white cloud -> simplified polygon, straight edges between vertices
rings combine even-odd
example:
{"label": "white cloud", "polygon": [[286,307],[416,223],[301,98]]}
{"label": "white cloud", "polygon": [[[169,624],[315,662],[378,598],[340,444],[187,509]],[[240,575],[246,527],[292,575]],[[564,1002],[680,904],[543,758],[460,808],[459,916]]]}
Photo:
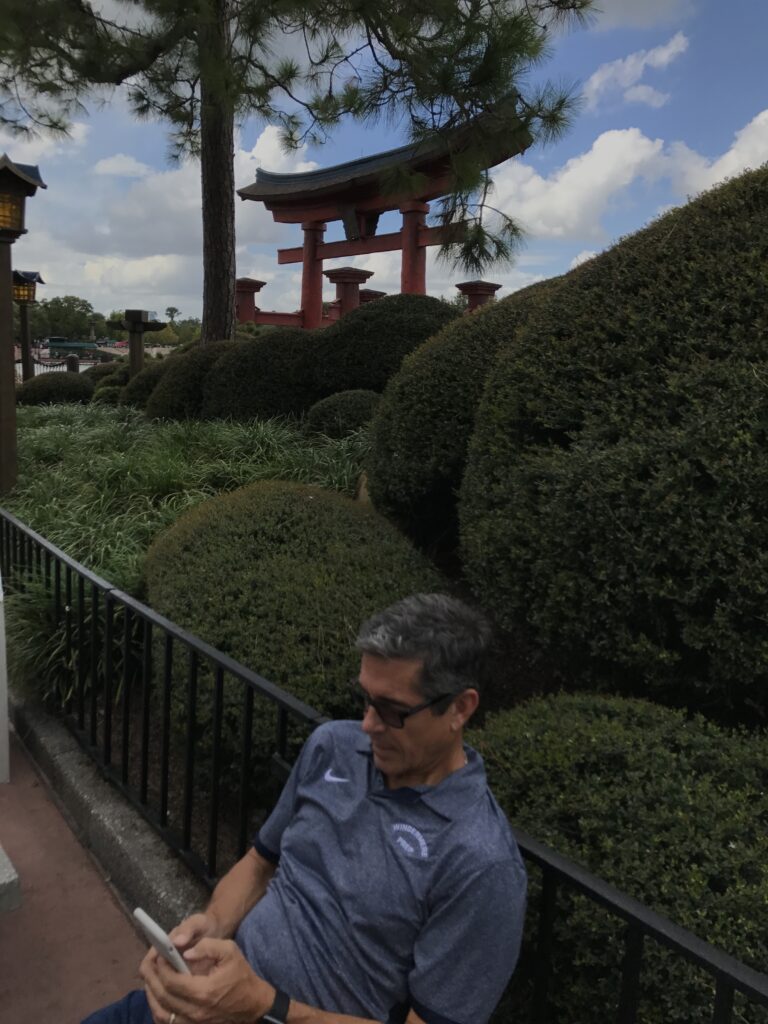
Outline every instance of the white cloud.
{"label": "white cloud", "polygon": [[646,84],[638,84],[626,90],[624,94],[625,101],[641,103],[656,108],[663,106],[670,100],[670,94],[663,93]]}
{"label": "white cloud", "polygon": [[569,265],[569,269],[573,269],[585,262],[593,258],[598,254],[597,251],[591,250],[581,250],[571,261]]}
{"label": "white cloud", "polygon": [[[592,74],[585,84],[583,94],[587,108],[594,110],[605,95],[613,95],[619,91],[623,92],[624,99],[645,102],[635,89],[633,96],[627,93],[637,86],[648,68],[663,69],[688,49],[688,39],[682,32],[678,32],[666,43],[649,50],[641,50],[631,54],[624,58],[603,64]],[[663,95],[651,89],[650,94],[656,97]]]}
{"label": "white cloud", "polygon": [[74,122],[68,135],[20,135],[0,130],[0,152],[6,152],[15,163],[39,164],[40,161],[61,153],[71,153],[82,148],[89,135],[89,126],[81,122]]}
{"label": "white cloud", "polygon": [[603,132],[587,152],[573,158],[547,178],[540,175],[531,167],[517,160],[510,161],[495,177],[495,194],[492,203],[520,221],[530,236],[550,238],[580,237],[585,238],[603,238],[601,220],[613,199],[639,177],[654,178],[658,175],[663,145],[662,139],[651,140],[636,128]]}
{"label": "white cloud", "polygon": [[695,194],[727,178],[736,175],[749,168],[755,168],[768,161],[768,108],[754,117],[745,127],[736,132],[732,147],[718,158],[710,159],[696,152],[681,142],[673,143],[669,148],[670,175],[681,195]]}
{"label": "white cloud", "polygon": [[142,178],[152,173],[152,168],[148,165],[139,161],[135,157],[121,153],[99,160],[94,167],[94,174],[134,178]]}
{"label": "white cloud", "polygon": [[693,0],[597,0],[595,14],[597,28],[604,30],[625,27],[646,28],[676,22],[694,12]]}

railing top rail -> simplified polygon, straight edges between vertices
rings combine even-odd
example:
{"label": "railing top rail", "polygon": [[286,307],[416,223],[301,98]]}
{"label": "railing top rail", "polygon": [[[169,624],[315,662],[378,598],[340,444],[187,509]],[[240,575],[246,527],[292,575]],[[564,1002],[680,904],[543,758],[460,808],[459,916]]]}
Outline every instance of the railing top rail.
{"label": "railing top rail", "polygon": [[529,859],[567,881],[570,886],[582,891],[594,901],[604,906],[661,943],[675,950],[692,962],[731,982],[736,988],[764,1005],[768,1005],[768,976],[751,968],[714,946],[591,873],[580,864],[563,856],[518,828],[513,829],[520,848]]}
{"label": "railing top rail", "polygon": [[201,656],[210,660],[238,679],[253,687],[257,692],[268,697],[287,711],[315,726],[327,721],[326,717],[312,707],[252,670],[176,624],[91,571],[4,509],[0,507],[0,516],[69,568],[108,596],[110,600],[117,601],[137,615],[161,629],[195,651]]}

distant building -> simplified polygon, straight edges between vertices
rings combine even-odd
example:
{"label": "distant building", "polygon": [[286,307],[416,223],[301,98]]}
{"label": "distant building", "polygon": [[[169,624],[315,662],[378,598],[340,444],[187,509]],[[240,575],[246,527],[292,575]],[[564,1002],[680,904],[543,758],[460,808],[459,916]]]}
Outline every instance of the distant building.
{"label": "distant building", "polygon": [[90,355],[98,353],[99,349],[98,345],[93,341],[83,341],[71,340],[61,337],[48,337],[47,342],[50,357],[65,357],[68,355]]}

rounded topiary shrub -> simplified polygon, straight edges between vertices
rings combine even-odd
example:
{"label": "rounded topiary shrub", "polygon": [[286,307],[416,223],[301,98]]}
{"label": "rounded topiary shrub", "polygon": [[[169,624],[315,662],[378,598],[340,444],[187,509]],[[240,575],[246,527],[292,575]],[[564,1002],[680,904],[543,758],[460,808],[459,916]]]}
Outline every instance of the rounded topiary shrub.
{"label": "rounded topiary shrub", "polygon": [[[485,729],[470,734],[469,742],[483,753],[491,789],[515,825],[679,925],[762,972],[768,957],[768,938],[760,912],[768,894],[768,748],[764,741],[642,701],[580,695],[533,700],[519,708],[486,717]],[[616,1019],[625,923],[562,886],[558,891],[550,993],[551,1019],[576,1024],[597,1024]],[[712,1020],[714,981],[649,939],[645,945],[637,1024],[703,1024]],[[531,898],[523,957],[508,998],[496,1020],[521,1019],[536,961],[535,946],[539,874],[531,868]],[[755,1024],[768,1022],[768,1008],[745,1008],[738,998],[735,1019]]]}
{"label": "rounded topiary shrub", "polygon": [[[440,589],[442,580],[430,564],[386,521],[371,509],[339,494],[311,486],[274,481],[253,484],[197,505],[154,541],[145,560],[148,601],[153,608],[324,713],[343,717],[358,714],[348,683],[360,662],[351,644],[362,619],[410,592]],[[238,749],[242,712],[242,685],[227,681],[224,734],[230,756]],[[266,759],[274,739],[272,706],[265,703],[256,716],[255,753]],[[198,697],[201,735],[210,735],[211,697],[202,680]]]}
{"label": "rounded topiary shrub", "polygon": [[354,389],[368,389],[381,392],[389,379],[399,368],[403,357],[461,314],[456,307],[444,301],[427,296],[403,294],[387,296],[365,304],[351,311],[331,326],[319,332],[314,350],[317,397],[321,398],[340,391]]}
{"label": "rounded topiary shrub", "polygon": [[365,426],[371,421],[381,397],[377,392],[361,389],[353,389],[332,395],[316,403],[308,410],[306,418],[306,426],[309,431],[322,434],[332,438],[341,438]]}
{"label": "rounded topiary shrub", "polygon": [[239,342],[216,363],[205,384],[203,410],[204,418],[232,418],[238,420],[265,419],[277,416],[300,414],[312,403],[314,394],[311,375],[311,355],[319,332],[290,328],[276,328],[250,340]]}
{"label": "rounded topiary shrub", "polygon": [[145,409],[150,396],[171,364],[166,359],[150,361],[132,378],[128,382],[124,389],[123,402]]}
{"label": "rounded topiary shrub", "polygon": [[147,415],[151,418],[176,419],[201,419],[204,387],[215,364],[223,355],[234,347],[236,343],[229,341],[214,341],[203,346],[197,345],[183,354],[169,356],[168,368],[150,394],[146,406]]}
{"label": "rounded topiary shrub", "polygon": [[98,388],[93,392],[92,402],[109,405],[118,405],[121,401],[124,389],[121,385],[111,385],[107,384]]}
{"label": "rounded topiary shrub", "polygon": [[455,547],[457,536],[456,493],[462,477],[469,439],[488,370],[500,346],[513,343],[532,305],[551,292],[562,279],[537,283],[450,323],[405,358],[399,370],[389,382],[371,428],[371,449],[366,466],[370,496],[378,510],[393,519],[411,536],[421,544]]}
{"label": "rounded topiary shrub", "polygon": [[17,400],[19,404],[32,405],[51,404],[71,402],[76,403],[86,403],[90,401],[94,391],[92,382],[84,378],[84,374],[59,371],[53,371],[40,374],[24,382],[17,390]]}
{"label": "rounded topiary shrub", "polygon": [[95,387],[117,372],[125,364],[123,360],[115,360],[95,364],[82,372],[81,376],[91,382]]}
{"label": "rounded topiary shrub", "polygon": [[476,419],[460,501],[463,565],[480,602],[508,628],[525,621],[541,644],[560,656],[572,678],[583,685],[617,688],[752,721],[768,714],[768,627],[764,614],[768,575],[768,457],[766,413],[768,406],[768,276],[754,254],[768,247],[768,168],[744,175],[678,209],[572,272],[551,300],[535,305],[516,345],[503,349],[491,372]]}
{"label": "rounded topiary shrub", "polygon": [[95,390],[96,392],[105,387],[123,387],[129,382],[129,366],[122,361],[118,366],[110,368],[114,371],[111,374],[98,378],[95,383]]}

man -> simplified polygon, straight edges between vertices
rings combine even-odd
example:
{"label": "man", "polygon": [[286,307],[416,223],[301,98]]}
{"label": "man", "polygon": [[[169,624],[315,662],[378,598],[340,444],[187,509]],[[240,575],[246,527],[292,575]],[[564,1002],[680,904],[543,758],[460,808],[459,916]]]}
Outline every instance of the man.
{"label": "man", "polygon": [[491,639],[486,621],[459,600],[436,594],[407,597],[365,623],[356,641],[362,660],[355,688],[365,707],[363,722],[333,722],[317,728],[306,743],[275,808],[255,838],[253,847],[218,884],[206,911],[186,919],[170,934],[194,973],[182,976],[151,950],[140,967],[146,988],[91,1016],[85,1024],[296,1024],[481,1024],[488,1019],[511,975],[519,950],[524,912],[525,871],[508,824],[488,788],[480,755],[462,743],[463,728],[479,704],[478,687]]}

